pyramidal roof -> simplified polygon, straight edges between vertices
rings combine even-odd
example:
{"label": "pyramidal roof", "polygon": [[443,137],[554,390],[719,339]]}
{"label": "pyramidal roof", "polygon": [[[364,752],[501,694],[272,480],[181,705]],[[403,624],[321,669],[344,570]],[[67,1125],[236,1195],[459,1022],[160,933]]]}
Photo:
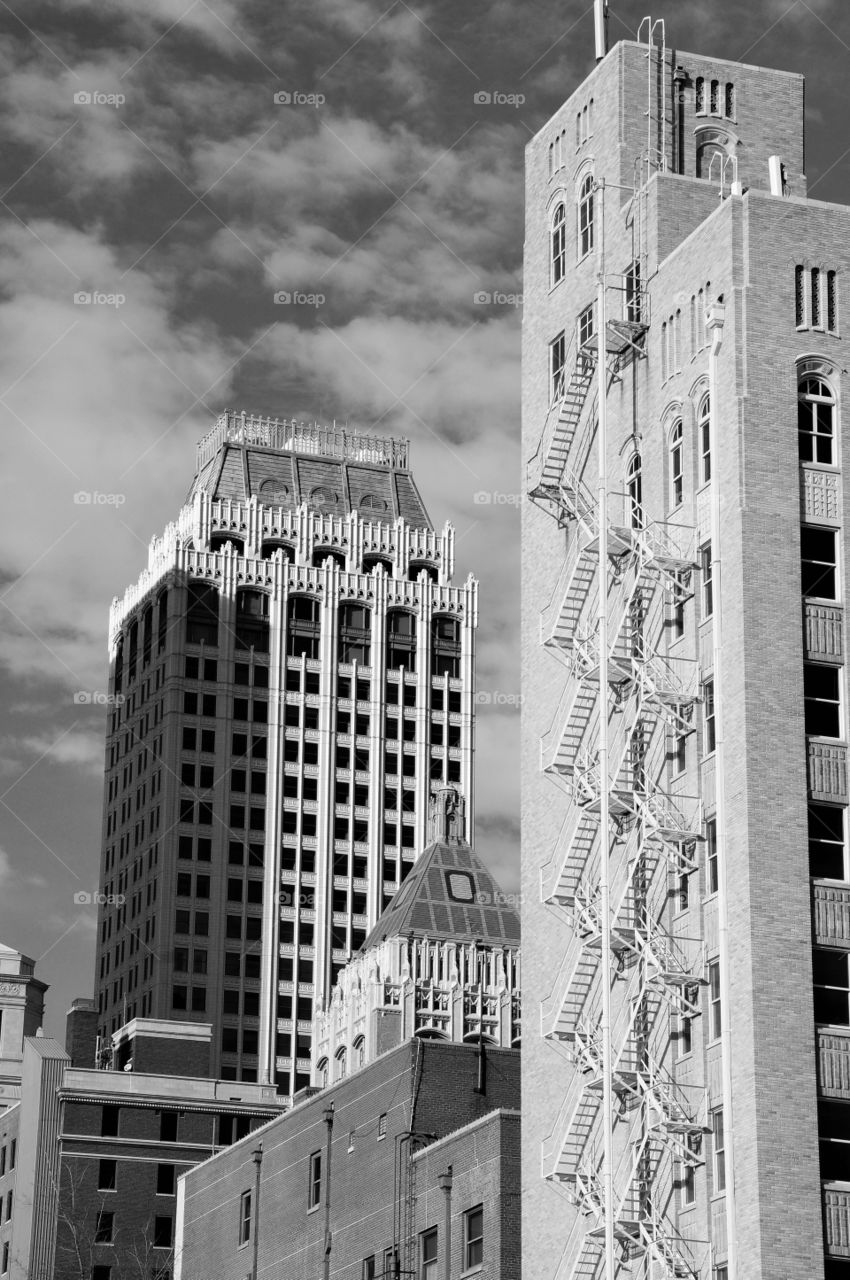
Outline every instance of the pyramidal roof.
{"label": "pyramidal roof", "polygon": [[434,940],[459,941],[477,941],[490,946],[520,945],[520,922],[514,898],[501,890],[488,868],[463,840],[435,840],[426,848],[364,942],[361,953],[389,938],[400,937],[427,937]]}

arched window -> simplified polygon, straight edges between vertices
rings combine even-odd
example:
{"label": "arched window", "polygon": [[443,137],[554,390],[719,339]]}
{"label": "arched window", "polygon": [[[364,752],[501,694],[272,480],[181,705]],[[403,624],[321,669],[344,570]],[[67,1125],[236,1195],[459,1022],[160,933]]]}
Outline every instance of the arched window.
{"label": "arched window", "polygon": [[211,533],[209,541],[209,550],[212,552],[221,552],[228,543],[232,545],[234,551],[240,555],[244,553],[244,539],[238,535],[226,530],[219,530]]}
{"label": "arched window", "polygon": [[116,650],[114,684],[114,690],[115,694],[120,694],[122,689],[123,677],[123,655],[124,639],[122,634],[118,641]]}
{"label": "arched window", "polygon": [[827,465],[835,465],[835,397],[829,385],[821,378],[814,376],[807,376],[799,383],[798,404],[799,455],[802,462],[815,462]]}
{"label": "arched window", "polygon": [[165,648],[168,625],[168,592],[166,588],[159,594],[158,599],[157,640],[157,647],[158,653],[162,653]]}
{"label": "arched window", "polygon": [[576,149],[580,146],[583,140],[582,133],[582,115],[580,110],[576,116]]}
{"label": "arched window", "polygon": [[282,551],[284,560],[290,563],[294,563],[294,550],[289,544],[273,539],[263,541],[261,548],[261,558],[268,560],[273,558],[277,551]]}
{"label": "arched window", "polygon": [[627,490],[629,502],[629,514],[630,524],[633,529],[643,528],[642,489],[641,459],[639,454],[635,454],[629,464],[627,475]]}
{"label": "arched window", "polygon": [[188,602],[186,626],[186,639],[188,643],[217,646],[218,636],[219,592],[214,585],[203,582],[193,581],[188,584]]}
{"label": "arched window", "polygon": [[735,113],[735,92],[733,83],[727,82],[725,86],[725,111],[724,113],[727,118],[734,119]]}
{"label": "arched window", "polygon": [[339,644],[338,661],[342,663],[356,662],[366,666],[370,666],[371,656],[371,626],[372,614],[369,608],[354,602],[348,601],[341,603],[339,611]]}
{"label": "arched window", "polygon": [[260,653],[269,653],[269,596],[264,592],[248,588],[237,591],[236,607],[235,648],[239,650],[254,650]]}
{"label": "arched window", "polygon": [[821,291],[820,282],[821,272],[817,267],[811,270],[811,321],[813,329],[821,327]]}
{"label": "arched window", "polygon": [[452,678],[460,678],[461,650],[460,623],[455,619],[438,613],[431,620],[432,676],[448,676]]}
{"label": "arched window", "polygon": [[711,451],[710,416],[710,401],[709,396],[705,395],[700,404],[697,417],[697,429],[700,460],[700,484],[706,484],[711,481],[712,474]]}
{"label": "arched window", "polygon": [[135,679],[136,673],[138,649],[138,639],[139,625],[136,619],[131,624],[129,631],[129,643],[128,666],[127,673],[129,683]]}
{"label": "arched window", "polygon": [[403,667],[408,671],[415,671],[416,649],[416,620],[413,614],[400,610],[392,610],[387,615],[387,666],[391,669]]}
{"label": "arched window", "polygon": [[381,565],[386,573],[391,576],[393,567],[392,560],[387,557],[376,554],[364,555],[363,562],[362,572],[367,574],[371,573],[376,569],[378,565]]}
{"label": "arched window", "polygon": [[428,577],[432,582],[437,583],[438,579],[437,569],[433,564],[416,561],[411,561],[409,566],[408,577],[410,581],[416,581],[421,573],[425,572]]}
{"label": "arched window", "polygon": [[697,113],[705,113],[705,82],[703,77],[698,77],[695,82],[695,109]]}
{"label": "arched window", "polygon": [[681,419],[675,422],[670,435],[670,486],[671,508],[677,508],[682,504],[683,498],[683,425]]}
{"label": "arched window", "polygon": [[385,511],[389,508],[385,499],[374,493],[366,493],[360,499],[358,504],[359,509],[367,512],[372,511]]}
{"label": "arched window", "polygon": [[267,478],[259,484],[258,496],[262,503],[269,505],[289,505],[291,501],[291,494],[289,486],[273,478]]}
{"label": "arched window", "polygon": [[153,605],[149,604],[144,610],[142,624],[142,666],[145,667],[150,663],[152,650],[153,632]]}
{"label": "arched window", "polygon": [[328,560],[332,560],[338,565],[340,569],[345,570],[346,566],[346,557],[342,551],[325,547],[318,547],[313,550],[312,561],[313,567],[322,567]]}
{"label": "arched window", "polygon": [[327,1087],[328,1083],[329,1064],[327,1058],[322,1058],[317,1065],[317,1082],[319,1087],[323,1088]]}
{"label": "arched window", "polygon": [[663,321],[661,328],[661,377],[662,383],[666,381],[668,374],[667,327],[667,322]]}
{"label": "arched window", "polygon": [[338,501],[338,496],[335,492],[324,486],[320,486],[313,489],[310,494],[309,499],[310,505],[320,509],[331,506],[335,506]]}
{"label": "arched window", "polygon": [[334,1069],[334,1077],[335,1081],[343,1080],[346,1076],[347,1072],[347,1051],[345,1047],[341,1047],[337,1052],[335,1056]]}
{"label": "arched window", "polygon": [[551,179],[553,175],[554,169],[554,143],[550,143],[548,151],[548,175]]}
{"label": "arched window", "polygon": [[354,1041],[353,1049],[354,1067],[359,1068],[365,1065],[365,1038],[361,1036]]}
{"label": "arched window", "polygon": [[[711,177],[719,182],[723,175],[723,163],[728,154],[725,147],[713,139],[708,139],[698,143],[696,155],[696,177],[707,179]],[[719,164],[715,164],[712,172],[712,158],[716,155],[721,157]]]}
{"label": "arched window", "polygon": [[287,657],[305,657],[309,659],[318,659],[320,642],[320,602],[312,597],[297,595],[290,597],[288,605],[287,628]]}
{"label": "arched window", "polygon": [[551,261],[552,285],[558,284],[564,277],[566,265],[566,213],[565,206],[563,201],[556,206],[553,220],[551,236]]}
{"label": "arched window", "polygon": [[594,205],[593,178],[591,174],[587,174],[581,183],[578,201],[578,223],[579,257],[583,258],[593,249],[594,237],[593,233]]}
{"label": "arched window", "polygon": [[716,79],[711,81],[710,98],[710,110],[711,114],[719,114],[719,83]]}

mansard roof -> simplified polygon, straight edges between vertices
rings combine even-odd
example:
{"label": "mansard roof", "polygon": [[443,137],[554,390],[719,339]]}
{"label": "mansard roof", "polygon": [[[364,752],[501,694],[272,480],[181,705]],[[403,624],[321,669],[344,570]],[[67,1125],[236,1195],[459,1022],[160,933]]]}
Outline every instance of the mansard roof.
{"label": "mansard roof", "polygon": [[229,410],[220,415],[213,430],[199,443],[195,475],[186,501],[202,490],[215,500],[226,499],[243,502],[255,495],[263,504],[295,509],[303,504],[331,515],[344,516],[355,509],[370,520],[393,523],[400,516],[417,529],[433,527],[408,467],[409,442],[391,437],[376,437],[340,429],[241,414]]}

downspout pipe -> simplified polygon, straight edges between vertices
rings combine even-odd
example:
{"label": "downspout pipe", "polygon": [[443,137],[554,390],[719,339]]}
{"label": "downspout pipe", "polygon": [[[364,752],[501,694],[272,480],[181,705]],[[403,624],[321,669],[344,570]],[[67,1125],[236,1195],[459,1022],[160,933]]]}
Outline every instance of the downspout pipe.
{"label": "downspout pipe", "polygon": [[331,1157],[334,1116],[334,1108],[332,1104],[323,1110],[323,1118],[327,1127],[325,1169],[325,1219],[323,1269],[323,1280],[330,1280],[331,1255],[332,1245],[331,1220]]}
{"label": "downspout pipe", "polygon": [[443,1280],[451,1280],[452,1240],[451,1235],[453,1170],[450,1164],[446,1172],[438,1176],[438,1184],[444,1195],[443,1266]]}
{"label": "downspout pipe", "polygon": [[710,337],[709,366],[709,422],[711,457],[711,557],[713,600],[712,636],[715,737],[715,814],[718,848],[718,927],[721,1016],[722,1095],[723,1109],[728,1280],[737,1280],[737,1268],[732,1067],[731,987],[729,953],[727,828],[725,782],[725,753],[722,638],[723,598],[718,412],[719,408],[718,361],[724,337],[725,309],[722,294],[706,310],[706,324]]}
{"label": "downspout pipe", "polygon": [[252,1153],[252,1157],[255,1167],[254,1206],[252,1228],[253,1237],[252,1246],[252,1259],[251,1280],[257,1280],[258,1274],[259,1231],[260,1219],[260,1194],[263,1153],[262,1140]]}

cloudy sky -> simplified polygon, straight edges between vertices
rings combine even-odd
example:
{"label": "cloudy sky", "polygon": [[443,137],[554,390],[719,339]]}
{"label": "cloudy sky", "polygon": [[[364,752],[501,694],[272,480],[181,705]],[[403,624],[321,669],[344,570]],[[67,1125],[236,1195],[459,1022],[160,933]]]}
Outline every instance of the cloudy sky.
{"label": "cloudy sky", "polygon": [[[455,523],[459,578],[472,571],[481,578],[479,689],[508,697],[481,708],[478,769],[478,846],[509,890],[518,882],[518,674],[519,307],[475,303],[475,293],[521,293],[523,147],[593,64],[593,7],[575,0],[410,0],[61,0],[0,0],[0,139],[0,417],[4,450],[0,771],[0,940],[38,958],[40,976],[49,983],[48,1030],[60,1036],[69,1001],[93,986],[95,910],[74,905],[74,892],[95,888],[100,834],[104,712],[74,696],[105,690],[108,604],[142,569],[148,540],[176,514],[191,479],[195,444],[222,408],[340,422],[412,438],[414,474],[436,524]],[[826,201],[850,199],[849,20],[843,0],[673,0],[654,9],[677,47],[806,73],[810,193]],[[614,0],[610,39],[634,38],[644,0]],[[276,303],[274,294],[298,292],[313,301]],[[509,96],[502,106],[475,100],[480,94]]]}

